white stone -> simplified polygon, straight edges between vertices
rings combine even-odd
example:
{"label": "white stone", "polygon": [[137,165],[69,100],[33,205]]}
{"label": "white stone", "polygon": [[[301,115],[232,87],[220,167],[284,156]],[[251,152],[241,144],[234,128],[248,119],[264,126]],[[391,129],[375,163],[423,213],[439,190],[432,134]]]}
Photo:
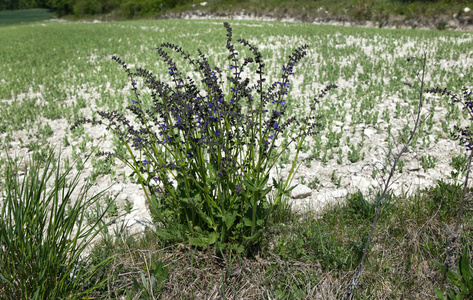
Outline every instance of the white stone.
{"label": "white stone", "polygon": [[364,134],[369,140],[376,132],[376,130],[372,128],[367,128],[364,130]]}
{"label": "white stone", "polygon": [[114,185],[110,188],[110,190],[111,194],[115,195],[119,194],[122,190],[123,188],[122,184],[116,184]]}
{"label": "white stone", "polygon": [[298,157],[298,161],[301,161],[309,158],[312,155],[309,153],[304,153],[300,152]]}
{"label": "white stone", "polygon": [[338,189],[334,191],[331,194],[332,197],[334,198],[338,198],[345,197],[347,194],[347,190],[345,189]]}
{"label": "white stone", "polygon": [[468,7],[465,7],[463,11],[466,13],[470,12],[472,10]]}
{"label": "white stone", "polygon": [[366,192],[370,186],[371,185],[369,181],[365,178],[361,176],[351,176],[351,188],[354,190],[359,190],[362,192]]}
{"label": "white stone", "polygon": [[334,200],[334,198],[331,194],[331,192],[323,192],[325,193],[321,193],[317,194],[316,199],[317,202],[321,205],[328,203]]}
{"label": "white stone", "polygon": [[144,196],[135,194],[130,196],[132,198],[133,206],[131,213],[125,216],[125,223],[128,228],[130,232],[139,232],[143,231],[146,227],[151,225],[151,217],[146,204],[146,200]]}
{"label": "white stone", "polygon": [[291,192],[291,198],[296,199],[301,199],[306,198],[311,196],[312,192],[312,190],[308,187],[304,185],[300,184],[293,189]]}

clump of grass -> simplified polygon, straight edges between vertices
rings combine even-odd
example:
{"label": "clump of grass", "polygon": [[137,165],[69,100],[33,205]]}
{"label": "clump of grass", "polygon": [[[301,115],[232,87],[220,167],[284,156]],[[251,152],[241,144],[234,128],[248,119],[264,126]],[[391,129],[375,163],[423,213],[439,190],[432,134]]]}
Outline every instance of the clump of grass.
{"label": "clump of grass", "polygon": [[104,215],[99,216],[95,222],[87,226],[84,221],[86,210],[98,200],[101,194],[88,198],[86,194],[91,185],[86,184],[79,190],[78,197],[74,199],[73,194],[79,183],[79,173],[71,181],[67,180],[70,170],[61,173],[60,158],[55,159],[53,150],[49,150],[46,159],[38,161],[35,155],[27,164],[27,168],[22,175],[19,171],[19,166],[16,160],[9,159],[4,170],[4,182],[1,187],[6,197],[0,201],[0,292],[2,299],[82,299],[92,294],[105,283],[105,279],[98,276],[112,259],[106,258],[94,264],[89,264],[88,260],[82,256],[84,250],[105,224],[103,220]]}
{"label": "clump of grass", "polygon": [[[232,29],[228,23],[224,23],[227,33],[226,45],[228,56],[222,67],[212,67],[206,55],[198,49],[198,58],[194,59],[180,47],[170,43],[164,43],[158,49],[158,54],[168,66],[166,82],[159,79],[148,70],[139,68],[133,73],[119,57],[113,57],[126,71],[131,82],[134,95],[133,103],[126,108],[132,113],[132,120],[117,111],[98,111],[100,119],[82,120],[75,124],[73,129],[83,122],[102,124],[117,137],[127,150],[126,156],[115,153],[102,153],[110,157],[115,156],[133,170],[144,190],[154,222],[161,226],[157,234],[175,241],[187,241],[196,246],[205,247],[216,244],[220,247],[233,249],[239,252],[248,251],[260,243],[269,216],[282,205],[283,199],[292,189],[291,183],[298,168],[297,159],[306,137],[317,134],[320,127],[315,111],[316,104],[334,85],[327,86],[310,104],[309,114],[305,117],[285,116],[287,106],[287,95],[290,91],[290,79],[294,74],[296,66],[306,55],[307,44],[296,48],[283,66],[278,80],[267,85],[265,64],[258,48],[244,39],[237,40],[250,55],[242,58],[233,42]],[[295,149],[295,157],[291,163],[287,178],[269,183],[269,173],[287,148],[292,145]],[[194,78],[186,77],[168,51],[173,51],[194,69]],[[143,78],[144,85],[152,91],[151,101],[144,100],[138,90],[137,77]],[[255,71],[255,77],[248,76]]]}

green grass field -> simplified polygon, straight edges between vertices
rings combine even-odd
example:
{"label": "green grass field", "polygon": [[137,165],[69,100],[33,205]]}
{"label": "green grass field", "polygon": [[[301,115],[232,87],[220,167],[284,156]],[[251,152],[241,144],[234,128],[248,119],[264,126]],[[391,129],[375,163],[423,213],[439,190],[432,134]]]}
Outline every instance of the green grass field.
{"label": "green grass field", "polygon": [[46,9],[29,9],[27,10],[4,11],[0,11],[0,26],[4,25],[8,25],[22,23],[36,22],[48,20],[52,19],[52,14],[50,10]]}
{"label": "green grass field", "polygon": [[[374,162],[387,163],[384,150],[397,148],[411,128],[418,94],[404,85],[403,80],[418,84],[414,76],[420,65],[406,63],[406,57],[427,55],[426,87],[446,87],[460,93],[463,86],[472,89],[473,34],[468,32],[351,28],[280,22],[231,21],[235,39],[243,37],[258,47],[264,59],[269,83],[279,80],[282,67],[295,47],[308,43],[308,57],[297,67],[287,100],[287,117],[306,113],[309,101],[326,85],[333,83],[339,85],[317,106],[323,128],[319,135],[309,137],[302,147],[304,158],[296,181],[313,189],[312,204],[317,207],[318,196],[344,190],[344,194],[320,211],[315,208],[304,213],[285,211],[272,219],[257,257],[216,256],[213,248],[201,251],[184,244],[171,244],[147,231],[145,237],[126,235],[106,237],[101,247],[93,250],[92,261],[114,254],[118,257],[107,274],[113,276],[102,290],[111,299],[118,298],[127,287],[132,293],[131,300],[147,288],[144,281],[158,278],[152,298],[215,298],[224,296],[229,299],[334,299],[340,297],[361,258],[364,243],[373,220],[373,199],[378,187],[373,184],[358,194],[352,177],[381,183],[387,174],[373,167]],[[0,166],[7,166],[6,153],[13,156],[32,155],[39,159],[45,158],[45,149],[62,148],[70,157],[70,161],[81,161],[94,146],[117,147],[109,132],[85,126],[75,133],[68,129],[78,118],[96,116],[96,111],[110,109],[123,112],[133,99],[128,78],[121,68],[111,60],[112,54],[121,57],[131,67],[146,67],[161,80],[168,80],[168,66],[159,60],[155,48],[163,42],[175,43],[196,57],[198,48],[208,55],[210,63],[228,70],[225,31],[221,20],[156,20],[100,23],[56,22],[9,25],[0,14],[0,42],[0,150]],[[433,261],[443,261],[445,253],[444,245],[459,205],[459,189],[465,170],[455,164],[466,152],[449,136],[453,126],[465,124],[465,113],[446,97],[427,94],[422,112],[424,123],[396,172],[396,185],[392,187],[393,197],[383,211],[364,273],[363,282],[355,294],[357,299],[407,298],[412,299],[433,298],[436,289],[441,288],[441,273]],[[112,171],[105,171],[103,163],[93,158],[85,164],[86,177],[98,186],[99,182],[135,184],[121,164],[111,165]],[[472,246],[472,205],[469,199],[462,224],[461,244]],[[287,170],[292,153],[292,147],[284,153],[278,166]],[[127,213],[126,202],[122,199],[111,218]],[[192,69],[173,54],[183,74],[192,74]],[[36,11],[33,18],[46,18],[46,11]],[[240,56],[250,56],[249,50],[239,46]],[[142,90],[142,99],[149,99],[150,91]],[[437,186],[437,180],[449,183]],[[0,191],[5,182],[0,179]],[[17,17],[26,22],[25,15]]]}

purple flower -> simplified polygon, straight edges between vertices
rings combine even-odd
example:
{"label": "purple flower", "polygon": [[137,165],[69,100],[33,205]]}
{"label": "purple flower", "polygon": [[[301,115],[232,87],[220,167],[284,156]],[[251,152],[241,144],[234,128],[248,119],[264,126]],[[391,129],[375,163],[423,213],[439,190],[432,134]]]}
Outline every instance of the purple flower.
{"label": "purple flower", "polygon": [[149,162],[147,160],[143,160],[143,165],[146,166]]}

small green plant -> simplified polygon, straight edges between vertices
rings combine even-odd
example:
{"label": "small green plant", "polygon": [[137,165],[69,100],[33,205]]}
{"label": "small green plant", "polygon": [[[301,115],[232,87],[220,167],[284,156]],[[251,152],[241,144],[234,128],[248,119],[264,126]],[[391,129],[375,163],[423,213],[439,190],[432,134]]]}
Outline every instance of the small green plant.
{"label": "small green plant", "polygon": [[437,25],[437,29],[441,31],[444,30],[446,30],[447,26],[447,22],[443,20],[441,22],[440,20],[438,24]]}
{"label": "small green plant", "polygon": [[[140,282],[134,277],[132,277],[133,283],[133,287],[132,292],[140,294],[140,299],[153,300],[158,298],[159,294],[163,288],[164,284],[168,277],[169,271],[162,261],[154,261],[149,265],[148,261],[145,257],[145,265],[144,272],[142,271],[139,272],[140,276]],[[126,288],[126,299],[129,300],[134,299],[130,290]]]}
{"label": "small green plant", "polygon": [[40,127],[39,126],[38,132],[42,137],[44,139],[52,136],[54,133],[50,125],[49,124],[45,124],[42,128]]}
{"label": "small green plant", "polygon": [[364,197],[360,190],[356,193],[352,194],[347,197],[347,203],[349,207],[349,209],[348,209],[354,216],[356,218],[370,219],[374,216],[376,207],[376,202],[368,202]]}
{"label": "small green plant", "polygon": [[429,155],[427,156],[422,156],[421,158],[421,162],[422,168],[426,171],[429,169],[435,168],[436,162],[437,164],[438,160],[436,157]]}
{"label": "small green plant", "polygon": [[308,187],[310,187],[312,189],[317,189],[318,183],[319,185],[319,180],[316,176],[312,181],[308,183]]}
{"label": "small green plant", "polygon": [[399,159],[397,163],[397,165],[399,173],[403,173],[403,168],[405,164],[404,160],[400,159]]}
{"label": "small green plant", "polygon": [[343,150],[340,148],[338,152],[338,156],[337,163],[340,165],[344,164],[343,163]]}
{"label": "small green plant", "polygon": [[64,147],[68,147],[70,144],[68,139],[68,135],[66,135],[68,134],[64,135],[63,142]]}
{"label": "small green plant", "polygon": [[28,152],[34,151],[38,151],[40,150],[40,146],[38,142],[36,142],[30,141],[29,143],[24,146],[28,149]]}
{"label": "small green plant", "polygon": [[79,149],[81,153],[86,153],[87,147],[87,138],[83,138],[80,143],[79,145]]}
{"label": "small green plant", "polygon": [[376,179],[377,176],[379,171],[378,170],[377,168],[373,168],[372,171],[372,175],[370,176],[374,179]]}
{"label": "small green plant", "polygon": [[[459,183],[449,183],[442,180],[438,180],[437,184],[434,188],[430,189],[429,196],[429,206],[432,211],[439,210],[441,219],[442,221],[446,221],[454,217],[461,201],[462,191],[462,185]],[[438,209],[443,208],[440,210]]]}
{"label": "small green plant", "polygon": [[456,179],[460,176],[464,176],[465,171],[466,172],[468,160],[468,156],[464,154],[460,154],[457,156],[453,156],[451,159],[450,165],[454,168],[451,173],[451,178]]}
{"label": "small green plant", "polygon": [[90,178],[92,182],[95,182],[97,178],[101,175],[111,174],[112,172],[112,168],[113,160],[109,160],[101,158],[97,159],[94,157],[92,157],[92,161],[91,163],[93,167],[93,169],[91,173]]}
{"label": "small green plant", "polygon": [[105,197],[106,206],[108,207],[107,213],[109,217],[113,217],[118,216],[118,208],[116,204],[115,198],[108,195],[108,196]]}
{"label": "small green plant", "polygon": [[361,157],[361,150],[362,146],[360,145],[357,147],[356,147],[352,145],[351,144],[350,149],[347,155],[348,159],[351,163],[355,163],[359,161]]}
{"label": "small green plant", "polygon": [[337,176],[336,171],[337,170],[333,170],[331,177],[331,180],[334,185],[338,188],[340,188],[341,184],[341,177]]}
{"label": "small green plant", "polygon": [[[443,291],[441,290],[436,290],[436,294],[439,299],[444,300],[469,299],[473,299],[473,266],[470,262],[470,258],[469,249],[466,245],[460,258],[456,272],[452,272],[451,270],[448,270],[447,275],[448,280],[450,284],[455,288],[452,289],[450,288]],[[447,271],[445,266],[441,263],[436,261],[435,263],[443,272]]]}
{"label": "small green plant", "polygon": [[304,176],[301,176],[300,178],[300,182],[303,186],[304,185],[306,184],[306,180]]}
{"label": "small green plant", "polygon": [[126,198],[125,203],[124,209],[127,214],[130,214],[132,210],[133,206],[133,205],[129,199],[127,199]]}

